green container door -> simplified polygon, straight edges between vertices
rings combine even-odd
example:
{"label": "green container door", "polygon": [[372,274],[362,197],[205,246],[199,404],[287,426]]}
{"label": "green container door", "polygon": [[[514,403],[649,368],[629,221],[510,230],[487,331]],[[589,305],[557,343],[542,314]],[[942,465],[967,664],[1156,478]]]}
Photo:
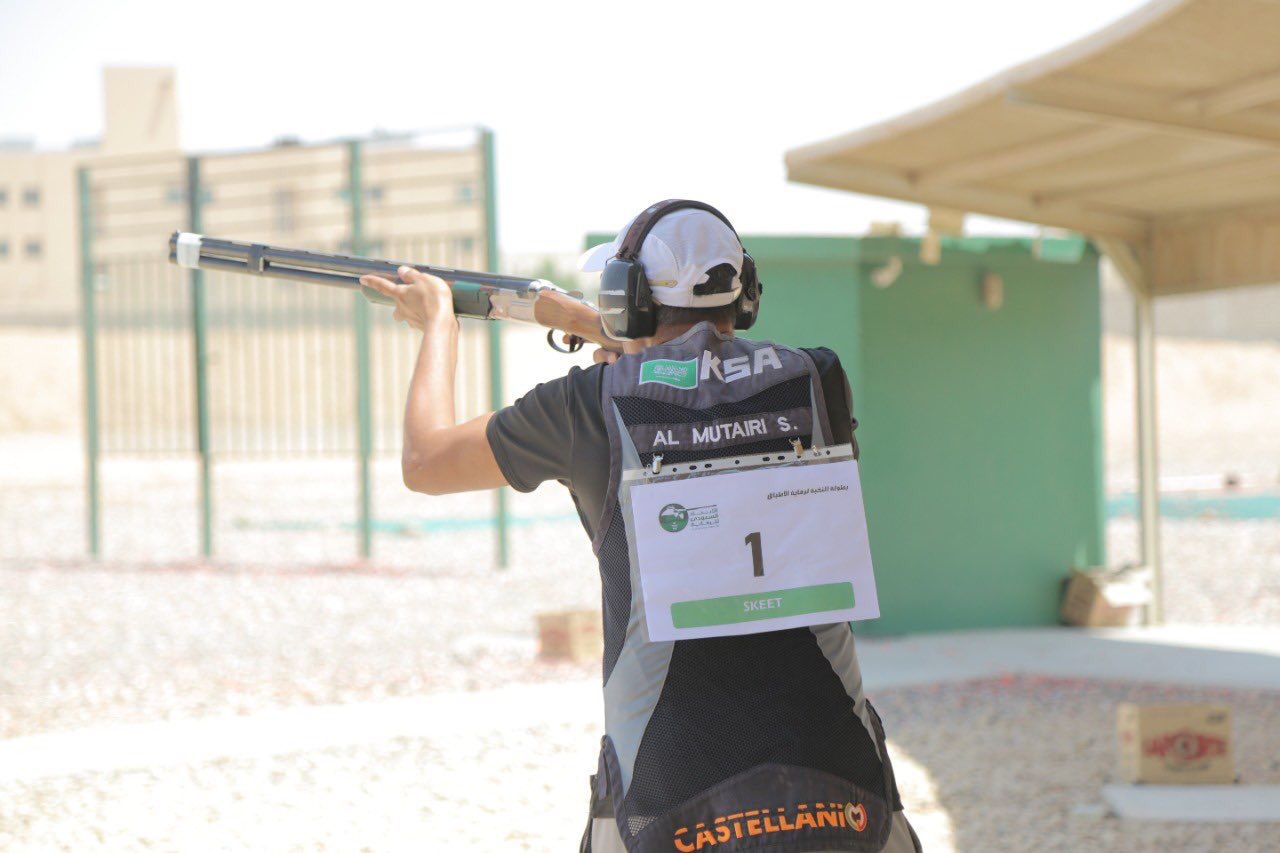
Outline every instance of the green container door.
{"label": "green container door", "polygon": [[[858,633],[884,634],[914,631],[1056,623],[1059,583],[1070,567],[1102,561],[1104,537],[1100,387],[1100,311],[1097,255],[1082,244],[1064,240],[1065,262],[1037,261],[1029,240],[949,240],[939,265],[920,264],[918,240],[884,239],[749,238],[745,240],[759,263],[766,290],[760,322],[751,335],[803,346],[828,345],[840,355],[853,387],[863,482],[882,617],[856,626]],[[1000,277],[1004,302],[989,309],[982,298],[982,280],[989,273]],[[898,262],[902,270],[887,288],[874,285],[872,273]]]}

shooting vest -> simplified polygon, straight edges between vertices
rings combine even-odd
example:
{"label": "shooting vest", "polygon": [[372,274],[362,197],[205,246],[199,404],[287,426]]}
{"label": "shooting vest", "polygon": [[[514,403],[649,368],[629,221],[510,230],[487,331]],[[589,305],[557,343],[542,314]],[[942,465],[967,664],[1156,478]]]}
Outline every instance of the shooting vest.
{"label": "shooting vest", "polygon": [[[901,809],[878,716],[863,695],[850,624],[842,623],[743,635],[660,642],[647,640],[637,569],[632,565],[619,489],[622,472],[640,466],[667,465],[761,452],[790,451],[797,436],[806,448],[833,443],[820,378],[809,354],[776,344],[726,337],[704,322],[675,340],[620,359],[602,372],[602,407],[610,442],[610,483],[594,543],[603,586],[605,734],[593,787],[593,817],[614,817],[628,851],[745,851],[880,850],[888,839],[892,811]],[[793,429],[784,436],[769,430],[782,417]],[[590,850],[589,831],[581,850]]]}

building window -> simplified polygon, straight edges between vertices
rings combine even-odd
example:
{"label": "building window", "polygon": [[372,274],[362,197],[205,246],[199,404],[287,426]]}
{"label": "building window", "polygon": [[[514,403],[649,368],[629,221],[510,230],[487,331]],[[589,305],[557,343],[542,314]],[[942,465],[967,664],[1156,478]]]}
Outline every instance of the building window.
{"label": "building window", "polygon": [[475,186],[469,183],[464,183],[457,186],[457,198],[460,203],[471,203],[475,198]]}
{"label": "building window", "polygon": [[27,207],[38,207],[41,199],[41,193],[39,187],[29,187],[23,190],[23,204]]}
{"label": "building window", "polygon": [[0,260],[8,259],[9,254],[9,244],[7,240],[0,239]]}
{"label": "building window", "polygon": [[37,238],[31,238],[25,241],[24,250],[25,256],[29,259],[39,259],[42,255],[42,242]]}
{"label": "building window", "polygon": [[367,191],[367,196],[370,201],[374,203],[378,203],[382,202],[384,194],[384,188],[381,186],[370,186]]}
{"label": "building window", "polygon": [[4,207],[7,206],[8,200],[8,190],[5,188],[0,188],[0,207]]}

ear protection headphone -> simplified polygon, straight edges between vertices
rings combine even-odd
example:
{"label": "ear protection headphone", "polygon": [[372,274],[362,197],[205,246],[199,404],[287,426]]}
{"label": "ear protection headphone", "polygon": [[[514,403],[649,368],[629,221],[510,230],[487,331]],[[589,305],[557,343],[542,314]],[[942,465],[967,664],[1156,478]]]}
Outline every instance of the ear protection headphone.
{"label": "ear protection headphone", "polygon": [[[602,273],[599,299],[602,321],[607,332],[613,337],[634,339],[650,336],[656,331],[657,307],[638,255],[646,237],[661,218],[678,210],[697,209],[711,213],[737,234],[729,220],[713,206],[693,200],[669,199],[650,206],[634,220],[621,241],[616,255],[607,261]],[[744,330],[751,328],[758,314],[762,285],[758,278],[755,262],[743,247],[742,268],[738,277],[742,287],[735,303],[735,329]]]}

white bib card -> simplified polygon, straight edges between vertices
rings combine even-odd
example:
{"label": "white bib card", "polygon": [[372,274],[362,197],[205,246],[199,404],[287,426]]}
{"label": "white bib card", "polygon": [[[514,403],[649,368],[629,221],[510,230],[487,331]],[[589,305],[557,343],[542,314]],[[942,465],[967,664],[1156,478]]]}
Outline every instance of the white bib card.
{"label": "white bib card", "polygon": [[789,455],[753,456],[677,465],[658,476],[638,471],[627,472],[623,485],[629,546],[639,573],[649,640],[660,641],[746,634],[877,617],[879,613],[857,464],[848,446],[807,452],[802,462]]}

